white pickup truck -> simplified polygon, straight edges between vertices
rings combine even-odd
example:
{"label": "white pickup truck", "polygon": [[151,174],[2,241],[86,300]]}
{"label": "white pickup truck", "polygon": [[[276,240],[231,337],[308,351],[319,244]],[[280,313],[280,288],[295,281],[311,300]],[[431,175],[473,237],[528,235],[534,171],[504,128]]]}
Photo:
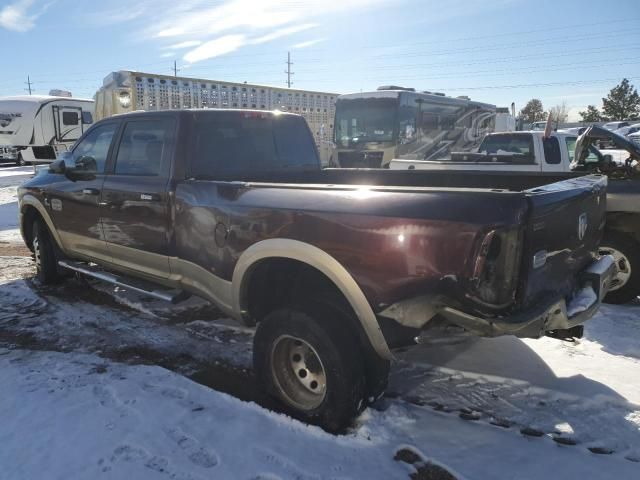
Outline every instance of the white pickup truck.
{"label": "white pickup truck", "polygon": [[[394,159],[390,163],[390,169],[443,170],[463,170],[473,172],[491,170],[508,176],[513,172],[537,174],[552,177],[557,181],[564,177],[578,176],[587,173],[605,173],[610,179],[607,189],[607,225],[600,249],[600,254],[611,254],[616,260],[618,273],[605,300],[611,303],[627,303],[640,295],[640,165],[640,145],[601,127],[591,126],[580,136],[566,132],[553,132],[547,137],[543,131],[508,132],[488,134],[475,152],[451,153],[451,159],[435,161]],[[624,150],[628,156],[622,163],[614,162],[611,155],[600,152],[594,145],[602,142],[613,143],[617,149]]]}
{"label": "white pickup truck", "polygon": [[[572,164],[578,136],[572,133],[552,132],[548,138],[544,138],[544,131],[523,131],[521,132],[507,132],[488,134],[481,143],[477,152],[452,153],[450,160],[429,161],[393,159],[390,164],[390,169],[463,170],[483,170],[534,172],[567,172],[572,171]],[[594,164],[613,160],[610,156],[601,154],[595,147],[590,146],[588,155],[585,160],[586,164]]]}

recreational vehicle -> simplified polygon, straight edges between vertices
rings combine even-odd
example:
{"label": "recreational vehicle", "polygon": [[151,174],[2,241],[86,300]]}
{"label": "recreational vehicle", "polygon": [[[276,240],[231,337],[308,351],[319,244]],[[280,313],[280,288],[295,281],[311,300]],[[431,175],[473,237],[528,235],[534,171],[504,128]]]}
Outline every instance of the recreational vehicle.
{"label": "recreational vehicle", "polygon": [[16,162],[21,165],[29,163],[52,162],[60,151],[65,151],[74,143],[93,122],[94,103],[92,100],[62,97],[33,95],[29,96],[0,97],[0,160]]}
{"label": "recreational vehicle", "polygon": [[440,93],[418,92],[412,88],[384,86],[375,91],[342,95],[337,98],[334,134],[335,149],[331,155],[330,164],[349,167],[387,168],[393,157],[419,160],[440,158],[447,155],[452,150],[471,150],[477,147],[486,134],[495,131],[496,106],[473,101],[466,97],[451,98]]}

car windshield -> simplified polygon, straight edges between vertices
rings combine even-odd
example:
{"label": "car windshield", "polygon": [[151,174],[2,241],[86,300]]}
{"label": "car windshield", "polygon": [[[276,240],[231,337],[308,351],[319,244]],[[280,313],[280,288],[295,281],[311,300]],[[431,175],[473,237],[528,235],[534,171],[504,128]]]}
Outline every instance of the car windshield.
{"label": "car windshield", "polygon": [[398,98],[367,98],[365,99],[340,99],[336,105],[335,138],[335,143],[342,146],[366,142],[387,142],[393,140],[396,130]]}

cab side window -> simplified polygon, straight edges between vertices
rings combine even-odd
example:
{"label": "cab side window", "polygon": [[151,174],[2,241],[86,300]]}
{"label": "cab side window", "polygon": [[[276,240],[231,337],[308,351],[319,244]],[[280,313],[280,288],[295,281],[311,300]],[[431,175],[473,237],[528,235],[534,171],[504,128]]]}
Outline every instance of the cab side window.
{"label": "cab side window", "polygon": [[[543,145],[545,157],[546,164],[561,164],[561,154],[559,142],[557,137],[550,136],[552,137],[543,138]],[[574,148],[575,151],[575,145]]]}
{"label": "cab side window", "polygon": [[99,174],[104,173],[107,158],[112,140],[117,130],[118,126],[115,122],[110,124],[99,126],[90,132],[85,138],[80,141],[74,149],[72,154],[77,169],[87,173],[92,173]]}
{"label": "cab side window", "polygon": [[130,121],[125,126],[117,153],[115,165],[115,174],[126,175],[153,176],[159,176],[165,173],[165,167],[169,138],[173,130],[173,121],[165,119]]}

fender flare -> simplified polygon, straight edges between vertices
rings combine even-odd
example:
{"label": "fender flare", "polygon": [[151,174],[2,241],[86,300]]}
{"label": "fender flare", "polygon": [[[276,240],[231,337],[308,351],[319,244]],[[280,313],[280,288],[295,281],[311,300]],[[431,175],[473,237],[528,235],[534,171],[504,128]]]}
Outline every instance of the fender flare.
{"label": "fender flare", "polygon": [[42,202],[34,196],[30,194],[25,194],[20,201],[20,211],[19,215],[20,227],[23,238],[26,243],[25,233],[25,227],[23,224],[24,210],[26,206],[31,206],[36,209],[47,225],[49,231],[60,249],[64,252],[64,249],[59,235],[48,212]]}
{"label": "fender flare", "polygon": [[232,297],[233,307],[236,312],[243,312],[247,310],[245,302],[246,295],[247,281],[253,268],[262,260],[272,258],[286,258],[296,260],[306,264],[321,272],[335,284],[345,297],[353,309],[362,326],[371,345],[378,355],[385,359],[390,359],[392,355],[373,311],[362,291],[348,271],[334,257],[314,246],[297,240],[278,238],[261,241],[253,245],[243,252],[234,269],[232,280]]}

